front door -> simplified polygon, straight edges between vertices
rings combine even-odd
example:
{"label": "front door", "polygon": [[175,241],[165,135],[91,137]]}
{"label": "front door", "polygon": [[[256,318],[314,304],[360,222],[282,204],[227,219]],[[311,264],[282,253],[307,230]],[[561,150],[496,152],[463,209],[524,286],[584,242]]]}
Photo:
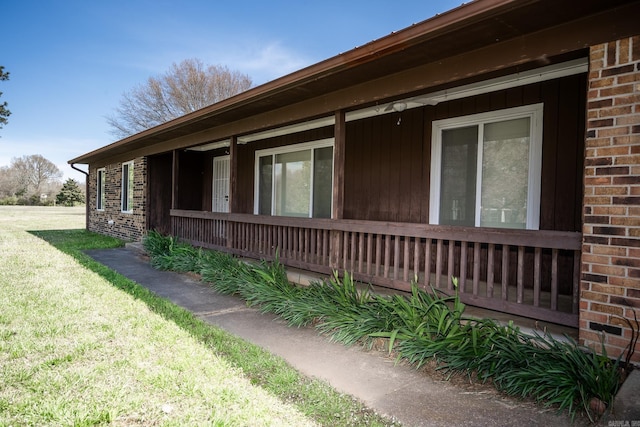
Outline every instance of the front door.
{"label": "front door", "polygon": [[223,156],[219,157],[215,157],[213,161],[213,179],[212,212],[222,212],[224,213],[229,212],[229,192],[230,170],[229,168],[230,164],[230,156]]}

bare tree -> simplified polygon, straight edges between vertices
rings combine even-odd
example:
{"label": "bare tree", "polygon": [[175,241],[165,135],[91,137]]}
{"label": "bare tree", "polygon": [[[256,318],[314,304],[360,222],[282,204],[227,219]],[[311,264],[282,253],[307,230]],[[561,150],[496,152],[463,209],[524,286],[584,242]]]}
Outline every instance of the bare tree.
{"label": "bare tree", "polygon": [[54,184],[62,178],[63,174],[55,164],[40,155],[30,155],[17,158],[13,158],[7,174],[13,178],[15,187],[15,194],[20,195],[39,195],[50,184]]}
{"label": "bare tree", "polygon": [[248,89],[252,86],[251,78],[237,71],[230,71],[226,66],[205,66],[199,59],[187,59],[178,64],[174,63],[169,71],[160,77],[150,77],[145,84],[137,86],[129,92],[124,94],[119,105],[115,110],[115,115],[107,116],[107,122],[112,128],[111,133],[118,138],[124,138],[225,99]]}
{"label": "bare tree", "polygon": [[8,166],[2,166],[0,169],[0,198],[11,196],[15,196],[19,191],[19,187],[17,175],[12,167]]}

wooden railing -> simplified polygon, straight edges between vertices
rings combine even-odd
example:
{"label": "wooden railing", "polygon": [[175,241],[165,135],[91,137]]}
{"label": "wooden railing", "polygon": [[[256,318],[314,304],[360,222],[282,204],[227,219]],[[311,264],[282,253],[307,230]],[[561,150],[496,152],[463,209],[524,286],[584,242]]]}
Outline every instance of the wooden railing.
{"label": "wooden railing", "polygon": [[177,210],[171,210],[172,234],[195,245],[224,251],[256,259],[279,259],[284,265],[329,275],[333,270],[348,271],[358,280],[403,291],[409,290],[412,282],[424,287],[429,285],[448,293],[454,292],[451,276],[457,277],[461,299],[467,304],[575,327],[578,323],[578,303],[581,233],[571,232],[469,228],[404,223],[276,217]]}

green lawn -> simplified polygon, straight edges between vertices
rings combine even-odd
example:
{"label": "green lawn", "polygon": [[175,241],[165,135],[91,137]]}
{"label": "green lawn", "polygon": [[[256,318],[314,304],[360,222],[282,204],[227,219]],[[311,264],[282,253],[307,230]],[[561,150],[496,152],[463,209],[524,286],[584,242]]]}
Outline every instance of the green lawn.
{"label": "green lawn", "polygon": [[304,378],[280,360],[255,347],[201,322],[182,310],[84,256],[78,249],[118,245],[122,243],[83,231],[85,221],[84,208],[1,206],[0,214],[0,426],[37,425],[179,425],[250,426],[357,425],[383,425],[390,424],[347,396],[340,395],[324,384]]}

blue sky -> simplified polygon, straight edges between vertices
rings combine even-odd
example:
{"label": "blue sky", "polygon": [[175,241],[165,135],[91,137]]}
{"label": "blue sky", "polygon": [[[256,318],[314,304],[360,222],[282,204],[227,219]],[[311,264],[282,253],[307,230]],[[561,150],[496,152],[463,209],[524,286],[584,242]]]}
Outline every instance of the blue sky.
{"label": "blue sky", "polygon": [[198,58],[206,64],[223,65],[246,74],[258,85],[364,44],[458,6],[462,0],[409,0],[395,1],[363,0],[286,1],[144,0],[2,0],[0,18],[3,40],[0,50],[0,62],[10,74],[10,81],[0,82],[1,101],[7,101],[12,114],[7,125],[0,129],[0,166],[8,166],[14,157],[39,154],[55,163],[66,176],[84,182],[84,176],[69,167],[68,160],[115,141],[104,118],[112,113],[124,93],[145,82],[148,77],[163,74],[173,64],[188,58]]}

